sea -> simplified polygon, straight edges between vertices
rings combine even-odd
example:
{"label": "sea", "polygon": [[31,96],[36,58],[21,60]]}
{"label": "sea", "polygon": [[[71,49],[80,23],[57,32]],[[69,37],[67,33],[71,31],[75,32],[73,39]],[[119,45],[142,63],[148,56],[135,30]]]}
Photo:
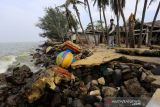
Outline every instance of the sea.
{"label": "sea", "polygon": [[34,62],[32,61],[30,60],[32,60],[32,56],[29,54],[32,54],[38,46],[41,43],[39,42],[17,42],[15,43],[0,43],[0,73],[5,73],[7,71],[8,67],[14,65],[12,64],[17,64],[24,65],[24,64],[30,67],[32,71],[32,72],[36,72],[37,69],[38,71],[38,68],[34,66]]}

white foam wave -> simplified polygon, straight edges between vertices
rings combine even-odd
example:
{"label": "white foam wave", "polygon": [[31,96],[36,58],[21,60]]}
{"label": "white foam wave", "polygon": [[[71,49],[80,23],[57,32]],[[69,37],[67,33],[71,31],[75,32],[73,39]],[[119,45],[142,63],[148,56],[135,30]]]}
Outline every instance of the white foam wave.
{"label": "white foam wave", "polygon": [[7,71],[5,70],[7,70],[9,65],[10,65],[14,62],[16,61],[16,56],[10,55],[6,56],[1,56],[0,59],[0,73],[3,73]]}

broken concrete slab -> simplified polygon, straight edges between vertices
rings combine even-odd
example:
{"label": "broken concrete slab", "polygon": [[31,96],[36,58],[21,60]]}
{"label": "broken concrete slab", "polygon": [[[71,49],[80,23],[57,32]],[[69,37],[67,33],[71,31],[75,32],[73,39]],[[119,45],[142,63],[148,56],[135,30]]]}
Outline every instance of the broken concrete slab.
{"label": "broken concrete slab", "polygon": [[107,51],[107,49],[96,49],[93,51],[93,55],[91,55],[91,56],[84,59],[79,60],[75,62],[72,64],[71,65],[72,68],[78,68],[83,66],[87,67],[91,67],[96,65],[100,65],[101,64],[106,63],[114,59],[117,59],[121,57],[121,55],[117,54],[116,55],[113,51],[109,50],[111,51]]}
{"label": "broken concrete slab", "polygon": [[150,49],[156,49],[160,50],[160,46],[156,45],[152,45],[151,44]]}
{"label": "broken concrete slab", "polygon": [[55,86],[61,82],[61,80],[69,81],[73,79],[73,80],[75,79],[73,74],[72,74],[66,70],[57,66],[52,66],[54,67],[48,68],[45,72],[44,70],[45,74],[45,75],[41,77],[40,76],[37,80],[36,79],[33,83],[30,88],[26,90],[25,95],[25,96],[27,99],[29,103],[31,103],[39,99],[44,93],[45,87],[48,86],[50,86],[48,87],[52,90],[55,90],[57,86]]}
{"label": "broken concrete slab", "polygon": [[154,50],[146,49],[142,48],[144,49],[138,48],[118,48],[117,47],[116,52],[124,54],[133,55],[147,56],[154,56],[155,58],[155,56],[159,57],[160,55],[160,50]]}
{"label": "broken concrete slab", "polygon": [[160,64],[160,58],[158,57],[154,57],[138,56],[133,56],[117,53],[116,52],[116,51],[112,49],[108,50],[105,48],[95,48],[93,51],[93,55],[90,56],[84,59],[78,60],[71,64],[71,66],[73,69],[83,67],[90,67],[103,64],[109,62],[113,60],[115,60],[121,57],[125,57],[130,60],[136,60],[144,62],[156,64]]}
{"label": "broken concrete slab", "polygon": [[160,105],[160,89],[157,89],[156,91],[149,102],[146,107],[159,107]]}

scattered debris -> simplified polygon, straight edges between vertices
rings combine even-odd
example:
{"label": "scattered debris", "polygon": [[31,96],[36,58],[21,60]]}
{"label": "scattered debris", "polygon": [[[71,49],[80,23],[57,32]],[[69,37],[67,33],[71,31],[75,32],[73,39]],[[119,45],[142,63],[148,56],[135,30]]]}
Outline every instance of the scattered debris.
{"label": "scattered debris", "polygon": [[[159,80],[160,82],[159,75],[152,74],[154,70],[158,70],[158,62],[156,63],[145,62],[145,60],[138,60],[139,57],[133,57],[116,53],[112,50],[97,49],[91,50],[87,49],[83,49],[78,48],[75,52],[78,60],[71,65],[68,69],[64,69],[56,65],[56,59],[57,55],[61,52],[63,48],[66,49],[62,43],[51,42],[43,44],[41,49],[37,49],[36,53],[32,55],[34,59],[36,66],[45,67],[44,68],[35,73],[31,72],[30,68],[25,65],[23,66],[18,65],[9,69],[9,72],[5,74],[0,74],[0,96],[2,96],[0,99],[0,107],[36,107],[72,107],[92,107],[96,106],[103,107],[103,104],[106,97],[141,97],[146,96],[151,97],[157,88],[160,88]],[[70,46],[71,42],[66,44]]]}

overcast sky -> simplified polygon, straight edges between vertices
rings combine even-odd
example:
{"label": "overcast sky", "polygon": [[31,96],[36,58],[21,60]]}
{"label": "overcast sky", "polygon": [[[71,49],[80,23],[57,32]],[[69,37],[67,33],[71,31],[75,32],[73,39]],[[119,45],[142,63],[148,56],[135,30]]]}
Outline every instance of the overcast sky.
{"label": "overcast sky", "polygon": [[[33,41],[40,41],[44,40],[43,38],[39,37],[39,33],[42,32],[40,29],[35,26],[38,23],[39,17],[43,17],[45,13],[44,10],[47,7],[54,7],[62,4],[66,1],[64,0],[0,0],[0,42],[14,42]],[[158,0],[152,4],[147,10],[145,20],[146,22],[151,21],[152,21],[155,13],[155,11],[158,5],[159,0]],[[134,12],[135,5],[135,1],[137,0],[126,0],[126,6],[124,10],[124,13],[127,19],[131,12]],[[78,10],[79,9],[82,21],[82,23],[85,27],[89,22],[89,17],[87,12],[82,6],[78,6]],[[99,15],[97,7],[94,7],[93,9],[93,3],[94,2],[90,3],[92,12],[92,16],[94,21],[99,20]],[[140,20],[143,8],[143,4],[144,0],[140,0],[138,7],[137,16]],[[106,11],[106,15],[108,23],[111,17],[115,18],[114,14],[111,12],[110,8],[107,8]],[[157,20],[160,20],[160,15],[159,13]],[[122,24],[122,19],[120,19],[120,23]]]}

